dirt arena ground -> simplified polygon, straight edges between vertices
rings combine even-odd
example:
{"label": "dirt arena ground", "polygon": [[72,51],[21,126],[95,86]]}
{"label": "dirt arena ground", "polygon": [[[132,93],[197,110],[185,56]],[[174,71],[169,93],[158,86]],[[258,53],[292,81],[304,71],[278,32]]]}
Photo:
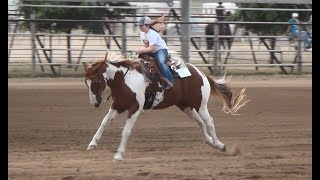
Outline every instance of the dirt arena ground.
{"label": "dirt arena ground", "polygon": [[[95,151],[86,151],[87,146],[92,138],[108,109],[111,101],[105,102],[99,109],[95,109],[90,105],[87,89],[82,79],[9,79],[8,88],[8,171],[9,179],[57,179],[70,180],[74,179],[89,180],[119,180],[128,179],[137,180],[166,179],[189,180],[278,179],[312,179],[312,76],[300,78],[262,78],[248,79],[241,77],[231,78],[231,85],[237,91],[242,87],[247,87],[247,96],[251,100],[246,107],[239,110],[240,115],[234,116],[221,112],[222,103],[218,100],[211,96],[209,111],[214,118],[218,137],[230,149],[226,152],[221,152],[205,144],[199,128],[196,123],[175,107],[157,111],[146,111],[141,114],[134,128],[129,140],[126,153],[122,162],[116,162],[112,159],[119,142],[126,115],[121,115],[112,122],[106,129]],[[230,152],[235,148],[239,148],[240,152],[235,155]],[[109,96],[109,90],[106,90],[105,97]]]}

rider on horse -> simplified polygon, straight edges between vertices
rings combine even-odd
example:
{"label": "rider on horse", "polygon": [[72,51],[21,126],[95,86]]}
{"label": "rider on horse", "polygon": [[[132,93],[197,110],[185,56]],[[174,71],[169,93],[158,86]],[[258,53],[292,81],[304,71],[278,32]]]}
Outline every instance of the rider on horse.
{"label": "rider on horse", "polygon": [[138,26],[141,32],[140,31],[140,36],[142,43],[143,41],[144,46],[137,50],[135,52],[139,54],[147,54],[151,57],[155,58],[156,59],[165,78],[169,80],[170,81],[167,81],[168,84],[165,89],[168,90],[172,88],[174,83],[174,80],[169,68],[167,64],[168,52],[168,48],[165,41],[162,38],[159,33],[154,30],[151,26],[154,22],[148,17],[147,16],[140,18],[138,21]]}

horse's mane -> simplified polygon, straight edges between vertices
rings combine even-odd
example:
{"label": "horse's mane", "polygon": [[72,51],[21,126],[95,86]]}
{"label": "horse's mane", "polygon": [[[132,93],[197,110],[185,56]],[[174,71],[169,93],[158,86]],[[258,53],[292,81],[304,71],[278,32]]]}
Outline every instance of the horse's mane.
{"label": "horse's mane", "polygon": [[99,59],[98,61],[91,65],[91,67],[86,70],[84,76],[88,78],[90,78],[96,76],[99,72],[100,69],[103,68],[103,65],[106,65],[106,60],[102,59],[104,60]]}
{"label": "horse's mane", "polygon": [[122,66],[127,68],[131,68],[138,64],[138,62],[136,58],[132,58],[128,57],[125,55],[119,55],[113,52],[110,51],[106,53],[109,53],[107,54],[104,62],[108,62],[116,66]]}
{"label": "horse's mane", "polygon": [[95,76],[99,73],[103,73],[105,71],[107,64],[108,63],[109,63],[115,66],[119,67],[121,66],[127,68],[135,68],[135,69],[140,66],[139,61],[140,59],[129,57],[128,57],[124,55],[119,55],[113,52],[109,51],[108,51],[105,57],[106,58],[101,58],[97,59],[97,61],[91,65],[91,67],[87,69],[84,75],[88,78],[91,77]]}

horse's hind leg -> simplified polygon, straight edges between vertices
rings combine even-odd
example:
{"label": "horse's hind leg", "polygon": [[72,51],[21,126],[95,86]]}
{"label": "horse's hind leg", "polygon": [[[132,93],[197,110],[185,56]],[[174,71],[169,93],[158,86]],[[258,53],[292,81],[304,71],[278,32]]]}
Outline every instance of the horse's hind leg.
{"label": "horse's hind leg", "polygon": [[[202,132],[205,139],[205,142],[211,146],[212,146],[219,149],[219,147],[215,147],[213,141],[212,137],[209,135],[207,130],[206,125],[200,116],[195,109],[192,109],[188,107],[182,110],[190,117],[190,118],[195,120],[199,126]],[[222,145],[224,146],[223,143]]]}
{"label": "horse's hind leg", "polygon": [[102,134],[104,130],[107,126],[112,120],[113,119],[114,119],[117,114],[118,116],[118,112],[115,110],[111,108],[110,108],[108,113],[103,119],[99,128],[93,137],[93,138],[89,145],[88,146],[87,150],[91,150],[96,148],[97,147],[97,143],[99,139],[100,139]]}
{"label": "horse's hind leg", "polygon": [[208,133],[212,138],[213,142],[213,147],[217,148],[222,151],[226,151],[226,146],[222,143],[219,140],[216,134],[214,123],[214,121],[212,117],[210,115],[207,108],[202,106],[198,112],[200,116],[203,120],[205,122]]}

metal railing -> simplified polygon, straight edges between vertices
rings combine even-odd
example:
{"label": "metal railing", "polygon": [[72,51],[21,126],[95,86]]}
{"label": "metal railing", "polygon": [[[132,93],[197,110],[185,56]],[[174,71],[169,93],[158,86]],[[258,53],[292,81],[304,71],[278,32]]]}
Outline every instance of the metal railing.
{"label": "metal railing", "polygon": [[[115,28],[117,33],[95,34],[85,34],[87,33],[76,34],[37,33],[36,30],[31,28],[29,32],[22,33],[17,31],[8,33],[8,66],[28,66],[32,65],[32,74],[36,77],[36,66],[46,65],[53,68],[56,66],[73,66],[77,67],[81,65],[80,61],[94,61],[95,58],[103,57],[107,49],[122,54],[128,50],[137,48],[140,45],[138,32],[134,31],[136,21],[124,20],[119,21],[111,20],[83,20],[61,19],[8,19],[8,23],[13,23],[17,24],[22,21],[27,21],[36,28],[36,22],[101,22],[110,24]],[[224,49],[219,46],[215,46],[219,49],[207,50],[204,46],[204,39],[212,36],[200,35],[190,35],[190,39],[194,40],[194,45],[190,44],[190,62],[200,67],[255,67],[257,71],[259,67],[297,67],[298,72],[301,72],[303,66],[312,66],[312,54],[308,52],[301,52],[301,39],[298,39],[296,49],[292,48],[288,40],[282,40],[281,45],[278,49],[264,49],[260,48],[260,38],[268,38],[285,39],[289,37],[285,36],[269,36],[245,35],[215,36],[214,42],[219,42],[220,38],[233,38],[235,41],[232,49]],[[181,45],[181,35],[162,35],[166,38],[169,49],[174,56],[181,56],[181,51],[179,48]],[[213,23],[217,26],[220,24],[232,24],[236,25],[245,24],[255,24],[288,25],[288,22],[242,22],[225,21]],[[271,10],[294,11],[313,11],[309,9],[281,9],[259,8],[237,8],[237,10],[260,10],[267,11]],[[72,40],[72,48],[67,48],[61,44],[62,38],[70,36]],[[168,21],[168,23],[177,24],[188,24],[193,25],[206,23],[205,21],[201,22],[192,22]],[[71,63],[66,63],[67,51],[71,52],[74,61]],[[270,61],[270,57],[275,56],[280,53],[281,59],[274,63]],[[99,6],[75,6],[78,8],[107,8]],[[254,53],[266,53],[263,55],[259,55],[261,59],[256,59]],[[243,64],[239,64],[245,55],[249,57]],[[39,7],[50,7],[50,5],[39,5]],[[259,49],[253,44],[259,43]],[[73,6],[62,6],[67,9]],[[114,42],[116,45],[109,45]],[[118,9],[124,7],[114,7]],[[224,55],[226,60],[222,60]],[[89,38],[97,38],[94,40]],[[213,18],[216,16],[209,16]]]}

